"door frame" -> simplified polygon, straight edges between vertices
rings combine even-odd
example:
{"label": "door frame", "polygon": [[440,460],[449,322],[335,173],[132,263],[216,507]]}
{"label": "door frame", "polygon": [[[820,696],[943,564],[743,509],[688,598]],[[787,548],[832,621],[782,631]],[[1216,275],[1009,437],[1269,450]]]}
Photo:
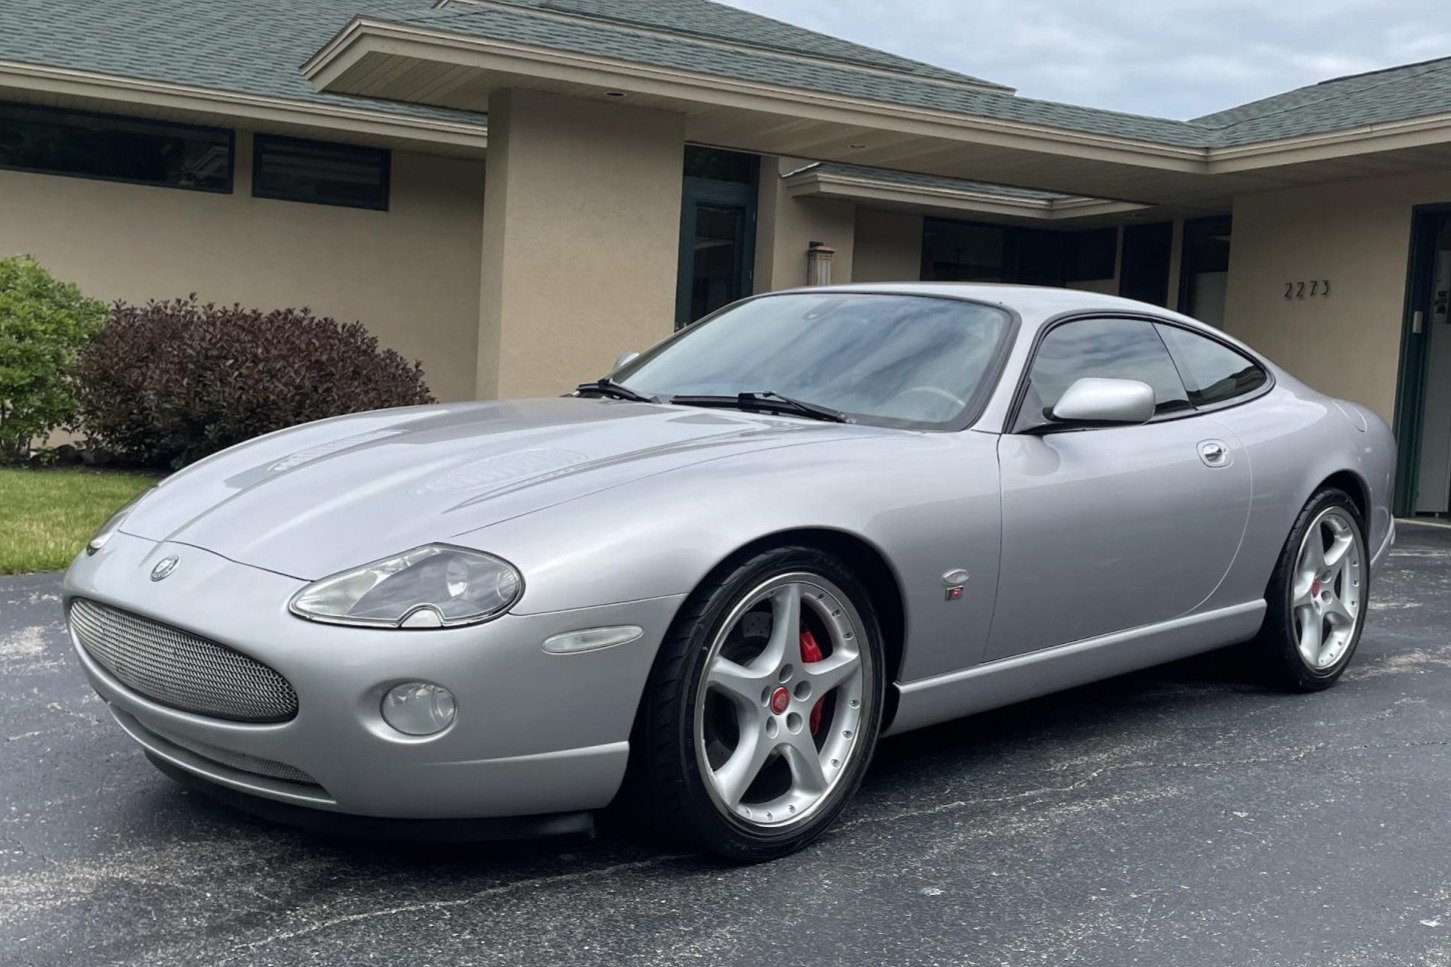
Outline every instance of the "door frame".
{"label": "door frame", "polygon": [[679,247],[675,328],[679,330],[693,321],[690,316],[694,263],[693,243],[697,225],[697,206],[702,203],[742,209],[742,243],[736,267],[741,299],[753,293],[759,188],[759,158],[754,160],[751,182],[732,182],[689,176],[683,179],[680,240]]}
{"label": "door frame", "polygon": [[1420,310],[1424,320],[1429,320],[1432,277],[1436,240],[1444,220],[1451,218],[1451,202],[1415,206],[1413,210],[1406,280],[1394,421],[1394,431],[1398,446],[1397,478],[1394,495],[1394,514],[1404,516],[1413,513],[1416,482],[1419,474],[1421,426],[1427,376],[1427,342],[1424,329],[1419,333],[1414,332],[1414,314]]}

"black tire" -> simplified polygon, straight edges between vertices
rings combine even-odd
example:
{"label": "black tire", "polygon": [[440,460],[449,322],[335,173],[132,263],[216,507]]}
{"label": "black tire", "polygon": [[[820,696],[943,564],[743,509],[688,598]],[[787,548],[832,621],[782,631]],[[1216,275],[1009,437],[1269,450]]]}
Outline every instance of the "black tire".
{"label": "black tire", "polygon": [[[686,847],[738,863],[766,862],[800,850],[824,833],[857,790],[870,762],[881,726],[886,671],[880,626],[869,594],[856,577],[833,556],[810,546],[783,546],[723,565],[700,585],[686,601],[663,642],[644,694],[634,737],[629,794],[623,804],[637,829],[651,829]],[[802,819],[777,829],[764,829],[730,813],[714,799],[698,762],[695,737],[697,702],[712,644],[733,610],[748,594],[773,578],[800,572],[826,579],[844,594],[859,618],[865,641],[859,649],[864,667],[871,662],[870,688],[863,684],[860,716],[856,724],[857,742],[846,765],[822,799]]]}
{"label": "black tire", "polygon": [[[1354,501],[1343,491],[1329,486],[1316,492],[1298,515],[1279,558],[1266,592],[1267,612],[1261,631],[1251,644],[1251,650],[1270,683],[1286,690],[1297,692],[1316,692],[1330,687],[1338,681],[1353,658],[1364,626],[1369,590],[1369,561],[1366,551],[1364,520]],[[1301,652],[1296,617],[1291,603],[1299,555],[1311,526],[1331,509],[1341,512],[1354,525],[1362,577],[1357,587],[1359,601],[1352,636],[1337,660],[1325,668],[1314,667]]]}

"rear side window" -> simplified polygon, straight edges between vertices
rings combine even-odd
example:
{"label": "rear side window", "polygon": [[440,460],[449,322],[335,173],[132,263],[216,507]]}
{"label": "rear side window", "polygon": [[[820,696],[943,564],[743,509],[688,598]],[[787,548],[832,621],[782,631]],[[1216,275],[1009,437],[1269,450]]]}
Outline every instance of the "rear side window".
{"label": "rear side window", "polygon": [[1222,403],[1247,395],[1264,386],[1268,381],[1268,375],[1263,368],[1242,354],[1214,340],[1175,326],[1158,326],[1159,330],[1187,389],[1189,401],[1196,407],[1204,407]]}
{"label": "rear side window", "polygon": [[1077,380],[1089,377],[1139,380],[1154,388],[1158,415],[1192,409],[1185,387],[1167,350],[1154,325],[1146,321],[1125,319],[1087,319],[1066,323],[1051,330],[1042,340],[1031,368],[1028,391],[1018,419],[1019,430],[1040,425],[1066,390]]}

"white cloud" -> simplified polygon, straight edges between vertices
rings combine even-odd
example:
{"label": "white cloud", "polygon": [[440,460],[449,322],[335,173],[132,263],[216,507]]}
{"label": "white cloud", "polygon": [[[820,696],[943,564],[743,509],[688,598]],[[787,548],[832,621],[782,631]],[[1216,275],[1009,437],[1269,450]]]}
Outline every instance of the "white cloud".
{"label": "white cloud", "polygon": [[1443,0],[1165,0],[1153,3],[1100,0],[928,0],[887,4],[874,0],[838,0],[828,5],[803,5],[797,0],[724,0],[729,4],[830,34],[1018,88],[1024,96],[1175,118],[1193,117],[1339,75],[1451,55],[1451,32]]}

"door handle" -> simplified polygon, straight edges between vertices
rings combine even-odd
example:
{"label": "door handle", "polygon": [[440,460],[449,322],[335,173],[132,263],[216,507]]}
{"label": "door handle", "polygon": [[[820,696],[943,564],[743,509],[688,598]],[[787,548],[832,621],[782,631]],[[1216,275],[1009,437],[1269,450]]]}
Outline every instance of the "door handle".
{"label": "door handle", "polygon": [[1208,440],[1200,443],[1198,448],[1200,457],[1203,463],[1212,468],[1224,467],[1230,465],[1232,461],[1228,446],[1224,442],[1217,440]]}

